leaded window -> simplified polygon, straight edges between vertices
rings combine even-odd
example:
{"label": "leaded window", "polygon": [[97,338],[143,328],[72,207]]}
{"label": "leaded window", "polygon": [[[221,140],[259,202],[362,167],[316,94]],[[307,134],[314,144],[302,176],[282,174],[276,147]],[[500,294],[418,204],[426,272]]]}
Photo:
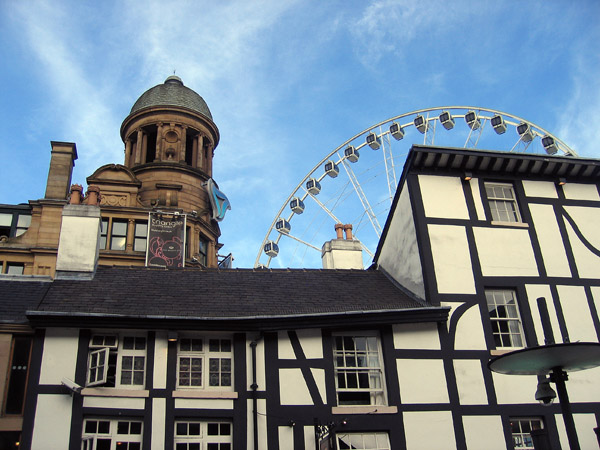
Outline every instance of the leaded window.
{"label": "leaded window", "polygon": [[334,362],[338,405],[382,405],[386,403],[384,384],[383,369],[380,346],[377,336],[373,335],[349,335],[334,335]]}

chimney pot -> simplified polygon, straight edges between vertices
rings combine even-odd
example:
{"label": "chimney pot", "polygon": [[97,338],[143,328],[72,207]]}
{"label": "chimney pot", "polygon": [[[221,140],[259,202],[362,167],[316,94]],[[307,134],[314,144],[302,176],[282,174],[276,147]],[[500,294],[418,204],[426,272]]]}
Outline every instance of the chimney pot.
{"label": "chimney pot", "polygon": [[353,228],[352,224],[345,224],[343,227],[344,230],[346,235],[346,240],[351,240],[353,239],[352,232],[352,228]]}
{"label": "chimney pot", "polygon": [[335,225],[335,230],[337,235],[337,239],[343,239],[343,233],[344,225],[340,223],[336,224]]}
{"label": "chimney pot", "polygon": [[73,184],[72,186],[71,184],[69,203],[74,205],[78,205],[81,204],[83,188],[82,185],[77,184]]}
{"label": "chimney pot", "polygon": [[93,186],[88,186],[88,189],[86,193],[86,201],[87,205],[92,206],[99,206],[100,204],[100,190],[98,186],[95,186],[91,185]]}

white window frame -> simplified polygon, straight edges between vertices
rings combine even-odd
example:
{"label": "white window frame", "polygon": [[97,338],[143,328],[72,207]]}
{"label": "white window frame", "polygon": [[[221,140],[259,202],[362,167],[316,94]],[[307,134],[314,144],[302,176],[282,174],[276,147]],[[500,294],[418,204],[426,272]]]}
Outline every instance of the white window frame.
{"label": "white window frame", "polygon": [[[540,429],[545,429],[543,418],[539,417],[510,417],[511,434],[514,450],[535,450],[532,442],[530,431],[534,429],[532,424],[535,422],[540,425]],[[523,424],[528,424],[529,431],[523,430]],[[514,430],[518,427],[518,431]]]}
{"label": "white window frame", "polygon": [[[495,182],[484,182],[484,187],[489,208],[490,208],[491,218],[492,222],[507,223],[522,223],[522,220],[513,184],[509,183]],[[502,189],[503,196],[491,195],[488,189],[489,188],[497,192],[497,189]],[[508,208],[500,209],[501,204],[502,206],[512,205],[512,211]],[[511,197],[506,197],[507,189],[510,193]],[[506,215],[506,217],[501,217],[502,215]]]}
{"label": "white window frame", "polygon": [[[198,448],[209,450],[231,450],[233,447],[233,428],[231,422],[212,420],[205,421],[193,420],[178,420],[175,422],[174,439],[174,450],[194,450]],[[190,434],[190,424],[198,429],[198,434],[194,433]],[[187,432],[183,432],[183,428],[187,428]],[[214,433],[216,427],[217,434]],[[188,444],[198,444],[191,446]]]}
{"label": "white window frame", "polygon": [[[114,388],[145,389],[147,354],[147,336],[134,333],[121,333],[120,335],[108,333],[98,333],[93,335],[90,340],[86,378],[86,387],[112,387],[114,386],[106,386],[111,365],[115,365]],[[125,339],[133,339],[134,348],[124,348]],[[134,383],[136,373],[142,372],[142,378],[141,383]],[[131,382],[124,381],[125,372],[131,372]],[[133,366],[129,368],[124,358],[132,358]],[[140,346],[143,341],[143,348],[135,348]]]}
{"label": "white window frame", "polygon": [[[82,450],[97,450],[97,439],[110,440],[110,450],[131,450],[129,445],[122,444],[140,444],[134,447],[141,449],[143,442],[143,421],[134,419],[120,419],[95,418],[85,418],[84,421],[82,435]],[[98,422],[109,422],[109,431],[106,433],[100,433],[98,429]],[[119,424],[124,424],[128,422],[128,433],[119,433]],[[96,421],[96,432],[88,431],[88,423]],[[130,433],[131,429],[131,424],[139,425],[139,433]]]}
{"label": "white window frame", "polygon": [[388,433],[382,432],[357,432],[347,433],[337,432],[336,437],[337,449],[341,450],[348,449],[373,450],[391,450],[390,442]]}
{"label": "white window frame", "polygon": [[[507,349],[522,348],[526,346],[523,326],[520,314],[518,298],[514,289],[494,288],[485,289],[486,305],[490,322],[492,329],[493,338],[496,349]],[[496,294],[502,294],[503,303],[496,302]],[[505,314],[500,316],[498,311],[500,307],[504,307]],[[492,316],[492,312],[496,312],[497,317]],[[506,308],[506,305],[511,306],[515,308]],[[514,300],[514,305],[509,302]],[[500,331],[495,331],[496,327]],[[521,340],[520,344],[516,340]],[[510,295],[511,299],[506,297]],[[498,323],[498,327],[494,326]],[[498,338],[500,344],[498,346]],[[489,301],[492,300],[493,304]]]}
{"label": "white window frame", "polygon": [[[231,336],[193,335],[186,335],[178,338],[177,351],[177,389],[185,390],[190,389],[200,389],[209,390],[230,391],[234,391],[234,384],[233,380],[234,372],[233,349],[233,339]],[[186,377],[182,378],[182,370],[187,367],[191,367],[191,363],[195,359],[201,359],[201,365],[200,367],[201,377],[200,385],[191,385],[191,376],[193,371],[190,369],[190,378]],[[202,350],[181,350],[181,344],[187,340],[198,340],[202,341]],[[210,342],[215,340],[219,341],[219,351],[211,350]],[[218,384],[214,384],[215,376],[215,365],[214,360],[218,360]],[[223,351],[221,343],[226,340],[229,344],[229,351]],[[230,372],[223,372],[223,361],[228,361]],[[181,361],[186,359],[190,359],[190,365],[183,365]],[[223,385],[222,382],[227,379],[227,374],[229,374],[229,385]],[[183,384],[182,379],[189,380]]]}
{"label": "white window frame", "polygon": [[[386,386],[382,353],[381,342],[378,333],[372,332],[336,333],[332,335],[334,368],[337,403],[340,406],[354,406],[387,405]],[[369,393],[369,403],[340,400],[340,394],[353,393]],[[359,339],[365,339],[366,350],[345,348],[346,338]],[[369,387],[348,387],[348,381],[355,379],[357,385],[365,381],[364,376],[366,372]],[[353,354],[356,365],[346,365]],[[342,339],[342,349],[337,348],[338,339]],[[343,374],[345,386],[341,386],[340,378]],[[360,365],[359,361],[366,362],[366,366]],[[338,366],[341,360],[345,366]]]}

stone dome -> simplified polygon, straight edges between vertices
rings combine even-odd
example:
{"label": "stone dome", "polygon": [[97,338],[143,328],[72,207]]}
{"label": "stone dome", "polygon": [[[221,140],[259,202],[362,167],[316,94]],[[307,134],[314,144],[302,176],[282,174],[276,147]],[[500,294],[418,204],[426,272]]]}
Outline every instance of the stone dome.
{"label": "stone dome", "polygon": [[175,106],[188,108],[208,118],[212,121],[212,115],[204,99],[194,91],[183,85],[182,79],[174,75],[168,77],[163,84],[160,84],[151,88],[142,94],[132,107],[130,115],[144,108],[158,106]]}

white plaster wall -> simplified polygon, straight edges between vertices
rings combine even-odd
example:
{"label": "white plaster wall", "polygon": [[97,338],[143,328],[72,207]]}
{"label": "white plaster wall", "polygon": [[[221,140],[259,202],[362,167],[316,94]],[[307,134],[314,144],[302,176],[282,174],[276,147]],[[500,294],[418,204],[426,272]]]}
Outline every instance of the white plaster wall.
{"label": "white plaster wall", "polygon": [[36,413],[31,448],[33,450],[63,450],[69,448],[70,431],[72,412],[72,397],[67,394],[59,395],[61,394],[53,395],[43,394],[38,396],[36,409]]}
{"label": "white plaster wall", "polygon": [[401,324],[393,325],[393,329],[394,347],[397,349],[424,349],[439,350],[441,347],[436,323],[413,323],[409,324]]}
{"label": "white plaster wall", "polygon": [[498,404],[505,404],[537,403],[534,397],[537,387],[537,376],[525,376],[505,375],[492,372],[493,381],[496,393]]}
{"label": "white plaster wall", "polygon": [[479,220],[486,220],[485,212],[482,199],[479,185],[480,183],[479,179],[473,177],[469,182],[471,190],[478,221]]}
{"label": "white plaster wall", "polygon": [[440,411],[438,412],[406,412],[403,414],[406,440],[406,448],[412,450],[425,450],[440,449],[449,450],[456,449],[456,443],[452,415],[450,411]]}
{"label": "white plaster wall", "polygon": [[556,185],[552,182],[544,181],[540,181],[522,180],[522,183],[526,196],[531,197],[554,198],[559,198],[556,190]]}
{"label": "white plaster wall", "polygon": [[551,325],[556,344],[563,342],[561,334],[557,315],[549,285],[525,285],[526,290],[534,326],[534,330],[538,341],[538,345],[544,345],[545,341],[544,337],[544,333],[541,321],[539,310],[537,303],[537,298],[541,297],[545,298]]}
{"label": "white plaster wall", "polygon": [[408,188],[405,184],[402,191],[378,260],[379,266],[398,282],[419,297],[425,299],[425,294],[422,269],[419,250],[417,244],[416,233],[410,201]]}
{"label": "white plaster wall", "polygon": [[598,338],[592,318],[586,294],[583,286],[557,286],[558,293],[570,340],[572,342],[580,341],[585,342],[598,342]]}
{"label": "white plaster wall", "polygon": [[296,332],[304,353],[305,357],[308,359],[323,359],[323,348],[321,330],[319,329],[307,329],[305,330],[297,330]]}
{"label": "white plaster wall", "polygon": [[293,434],[294,428],[289,426],[279,426],[278,429],[279,443],[278,450],[294,450],[294,445]]}
{"label": "white plaster wall", "polygon": [[326,386],[325,377],[325,369],[311,368],[311,371],[319,392],[324,404],[327,404]]}
{"label": "white plaster wall", "polygon": [[568,394],[571,402],[600,402],[600,367],[574,372],[572,371],[568,373],[568,380],[566,383]]}
{"label": "white plaster wall", "polygon": [[78,346],[78,339],[79,333],[78,329],[64,328],[48,328],[45,335],[43,352],[41,365],[40,384],[53,384],[60,385],[61,381],[64,377],[74,380],[76,361]]}
{"label": "white plaster wall", "polygon": [[[485,350],[487,349],[480,310],[478,305],[472,305],[465,311],[457,322],[455,337],[454,348],[458,350]],[[442,306],[449,306],[452,308],[449,319],[447,323],[449,327],[450,320],[456,309],[464,303],[451,303],[441,302]]]}
{"label": "white plaster wall", "polygon": [[592,297],[593,297],[596,310],[600,315],[600,287],[596,286],[592,286],[594,287],[591,287]]}
{"label": "white plaster wall", "polygon": [[532,216],[536,233],[541,250],[545,268],[548,276],[565,277],[571,277],[571,274],[564,245],[561,244],[562,240],[555,213],[552,205],[533,204],[529,204],[529,208]]}
{"label": "white plaster wall", "polygon": [[429,224],[428,228],[438,293],[459,293],[472,294],[476,293],[471,258],[469,250],[465,227],[461,226],[443,225],[437,225]]}
{"label": "white plaster wall", "polygon": [[153,377],[153,388],[162,389],[166,389],[167,360],[168,342],[166,332],[160,331],[161,332],[156,332]]}
{"label": "white plaster wall", "polygon": [[278,355],[279,359],[296,359],[287,331],[278,331]]}
{"label": "white plaster wall", "polygon": [[565,223],[572,251],[575,259],[578,272],[580,277],[585,278],[598,278],[600,273],[600,258],[589,250],[580,240],[569,223]]}
{"label": "white plaster wall", "polygon": [[568,214],[575,222],[583,235],[595,248],[600,249],[600,228],[598,225],[600,222],[600,202],[597,207],[565,206],[565,210]]}
{"label": "white plaster wall", "polygon": [[474,227],[473,230],[483,276],[538,276],[538,271],[535,260],[528,230],[499,227]]}
{"label": "white plaster wall", "polygon": [[152,433],[151,450],[164,450],[165,435],[166,431],[165,429],[166,419],[166,399],[162,398],[154,398],[152,401]]}
{"label": "white plaster wall", "polygon": [[310,450],[314,449],[316,444],[315,436],[314,432],[314,426],[304,426],[303,429],[304,433],[304,437],[305,449]]}
{"label": "white plaster wall", "polygon": [[[600,228],[598,225],[600,222],[600,203],[597,208],[572,206],[565,206],[565,210],[575,222],[579,230],[583,236],[595,249],[600,250]],[[565,222],[566,226],[580,276],[587,278],[596,278],[600,277],[600,257],[591,252],[581,241],[577,236],[569,223]]]}
{"label": "white plaster wall", "polygon": [[598,189],[596,185],[588,184],[568,183],[562,186],[563,191],[567,199],[582,200],[591,200],[596,201],[600,200]]}
{"label": "white plaster wall", "polygon": [[104,397],[84,396],[83,403],[84,407],[110,408],[129,409],[134,409],[143,410],[145,407],[145,399],[143,398],[110,397]]}
{"label": "white plaster wall", "polygon": [[282,405],[313,405],[312,399],[301,370],[302,369],[296,368],[279,369],[280,399]]}
{"label": "white plaster wall", "polygon": [[418,175],[419,185],[423,201],[424,210],[427,217],[438,218],[469,219],[469,216],[461,180],[459,177],[440,176],[428,175]]}
{"label": "white plaster wall", "polygon": [[[445,372],[442,360],[428,359],[397,359],[397,370],[399,379],[401,400],[403,404],[444,403],[448,403],[449,400]],[[427,385],[426,389],[422,388]]]}
{"label": "white plaster wall", "polygon": [[[596,422],[594,414],[573,414],[578,439],[581,450],[598,449],[598,441],[594,431],[594,428],[598,426]],[[557,414],[555,417],[558,432],[562,449],[568,449],[570,448],[562,415]]]}
{"label": "white plaster wall", "polygon": [[465,360],[453,360],[454,368],[459,396],[459,401],[461,405],[476,404],[488,404],[488,400],[483,375],[483,371],[480,360]]}
{"label": "white plaster wall", "polygon": [[[266,390],[265,362],[264,347],[264,340],[260,339],[257,343],[256,350],[256,382],[258,386],[258,390],[262,391]],[[252,379],[252,350],[250,346],[252,339],[246,339],[246,367],[248,368],[247,373],[247,389],[251,391]]]}
{"label": "white plaster wall", "polygon": [[506,443],[502,424],[502,420],[500,416],[464,416],[463,419],[467,449],[480,450],[506,450]]}
{"label": "white plaster wall", "polygon": [[227,399],[199,399],[179,398],[175,398],[175,408],[198,409],[233,409],[234,401]]}
{"label": "white plaster wall", "polygon": [[258,423],[258,449],[255,449],[253,438],[253,402],[250,398],[247,403],[247,450],[266,450],[267,448],[267,427],[266,404],[266,399],[257,399],[257,409],[258,415],[257,419]]}

